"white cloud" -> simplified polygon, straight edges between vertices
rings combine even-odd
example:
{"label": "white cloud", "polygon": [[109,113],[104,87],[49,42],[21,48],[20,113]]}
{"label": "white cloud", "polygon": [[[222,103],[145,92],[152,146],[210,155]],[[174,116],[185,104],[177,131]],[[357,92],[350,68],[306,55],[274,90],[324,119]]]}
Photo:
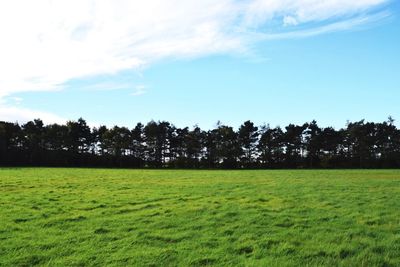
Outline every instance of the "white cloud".
{"label": "white cloud", "polygon": [[367,16],[361,16],[349,19],[343,21],[339,21],[328,24],[301,30],[285,32],[273,33],[261,33],[257,34],[258,38],[261,40],[291,39],[298,38],[303,38],[323,34],[331,32],[347,30],[353,29],[369,23],[376,22],[390,15],[386,12],[380,12],[373,15]]}
{"label": "white cloud", "polygon": [[253,0],[246,7],[244,23],[248,26],[260,25],[275,18],[285,17],[289,17],[299,23],[305,23],[322,21],[334,18],[339,18],[343,16],[349,16],[363,14],[369,9],[383,4],[388,2],[388,0],[306,0]]}
{"label": "white cloud", "polygon": [[43,120],[43,122],[47,124],[52,123],[65,123],[67,120],[56,115],[46,112],[28,109],[10,106],[0,106],[0,121],[16,122],[23,123],[35,119],[39,118]]}
{"label": "white cloud", "polygon": [[[339,30],[349,27],[353,24],[368,22],[371,15],[376,14],[376,10],[390,0],[247,0],[200,0],[74,0],[64,1],[42,0],[14,0],[0,2],[0,98],[14,93],[27,91],[59,90],[71,79],[116,73],[123,70],[143,68],[159,60],[167,58],[195,57],[219,53],[246,53],[250,45],[260,40],[308,36],[334,30]],[[286,32],[285,26],[290,26],[291,33]],[[139,92],[145,92],[143,87]]]}
{"label": "white cloud", "polygon": [[23,98],[19,97],[11,97],[11,98],[16,104],[20,104],[23,100]]}
{"label": "white cloud", "polygon": [[129,89],[133,88],[133,85],[129,83],[109,81],[110,82],[101,82],[92,84],[85,86],[80,86],[81,91],[82,90],[97,91],[103,91],[122,90]]}
{"label": "white cloud", "polygon": [[297,19],[292,16],[286,16],[283,18],[283,22],[284,26],[294,26],[298,25],[298,23]]}
{"label": "white cloud", "polygon": [[387,0],[290,0],[254,0],[250,1],[228,0],[204,0],[200,1],[190,0],[149,0],[145,1],[123,0],[78,0],[62,1],[40,0],[33,1],[25,0],[14,0],[0,2],[0,34],[2,41],[0,45],[0,96],[21,91],[61,89],[64,83],[70,79],[93,75],[114,73],[123,70],[137,68],[166,57],[175,57],[198,56],[215,53],[228,53],[245,51],[253,36],[248,32],[280,31],[268,27],[268,23],[277,19],[288,25],[325,21],[330,19],[364,14],[370,9],[387,2]]}
{"label": "white cloud", "polygon": [[137,87],[136,85],[134,92],[130,95],[137,96],[142,95],[146,93],[146,88],[148,88],[144,85],[138,85]]}

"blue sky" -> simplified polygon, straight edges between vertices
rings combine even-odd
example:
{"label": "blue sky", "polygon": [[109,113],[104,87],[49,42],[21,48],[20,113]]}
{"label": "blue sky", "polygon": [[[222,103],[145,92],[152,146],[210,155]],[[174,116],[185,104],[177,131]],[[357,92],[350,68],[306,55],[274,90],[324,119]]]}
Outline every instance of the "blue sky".
{"label": "blue sky", "polygon": [[[143,26],[133,32],[125,31],[123,37],[135,36],[146,30],[145,41],[128,43],[123,50],[114,45],[91,55],[91,45],[95,51],[98,46],[92,42],[85,43],[86,34],[99,34],[106,42],[114,37],[101,32],[87,32],[93,23],[70,22],[73,30],[68,29],[71,38],[78,38],[78,44],[87,46],[89,50],[68,50],[72,46],[65,45],[69,58],[60,56],[57,63],[44,61],[43,72],[33,72],[23,76],[14,75],[16,79],[0,81],[0,86],[13,88],[0,92],[0,120],[13,120],[24,121],[40,115],[48,123],[83,117],[92,124],[121,125],[132,127],[138,122],[147,122],[151,120],[168,120],[178,126],[192,126],[197,124],[205,128],[214,127],[217,121],[237,127],[248,118],[258,124],[285,125],[289,123],[301,123],[315,119],[323,126],[343,127],[347,120],[383,121],[390,115],[400,121],[400,28],[399,5],[393,1],[355,1],[360,5],[355,8],[345,6],[343,1],[330,0],[327,6],[316,10],[311,1],[288,1],[299,4],[288,10],[268,5],[269,1],[252,1],[258,11],[261,6],[267,10],[258,14],[249,7],[237,6],[231,1],[223,1],[226,6],[218,7],[212,17],[201,17],[193,21],[191,27],[201,29],[194,37],[190,29],[170,30],[181,22],[174,17],[163,20],[171,24],[171,28],[163,29],[163,34],[151,31],[157,21],[149,26],[145,16]],[[62,37],[57,39],[51,29],[47,31],[36,31],[39,37],[49,35],[48,45],[64,45]],[[220,21],[226,14],[222,10],[248,8],[233,19]],[[104,62],[104,57],[115,52],[125,55],[122,62],[118,56]],[[35,58],[28,58],[33,70],[41,68]],[[189,14],[182,15],[183,22],[193,9],[189,5],[182,9]],[[137,26],[141,20],[120,22]],[[90,5],[87,10],[82,11],[82,19],[91,9]],[[210,21],[219,21],[213,26],[208,27]],[[205,1],[208,8],[213,5],[211,1]],[[235,29],[238,25],[244,25],[239,32]],[[109,66],[118,66],[114,68],[103,68],[102,64]],[[46,36],[39,43],[46,45]],[[82,55],[75,63],[75,55]],[[168,13],[168,7],[160,10]],[[163,47],[174,47],[167,51]],[[15,50],[24,48],[17,45]],[[86,58],[84,52],[92,56]]]}

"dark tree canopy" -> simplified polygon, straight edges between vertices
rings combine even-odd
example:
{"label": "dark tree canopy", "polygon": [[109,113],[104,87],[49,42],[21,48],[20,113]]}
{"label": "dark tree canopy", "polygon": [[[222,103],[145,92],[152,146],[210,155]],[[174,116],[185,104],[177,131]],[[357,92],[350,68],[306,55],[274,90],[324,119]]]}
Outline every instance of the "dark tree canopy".
{"label": "dark tree canopy", "polygon": [[91,129],[83,118],[76,121],[68,121],[65,125],[55,124],[46,125],[39,119],[22,124],[0,121],[0,166],[50,166],[83,167],[166,168],[400,168],[400,130],[394,125],[394,121],[390,116],[387,121],[381,123],[367,122],[363,120],[356,122],[348,122],[346,128],[337,130],[332,127],[319,127],[316,120],[300,125],[291,124],[285,127],[256,126],[252,121],[246,121],[236,130],[230,126],[219,123],[214,129],[202,130],[198,126],[179,128],[166,121],[151,121],[144,125],[139,123],[131,129],[117,126],[110,128],[103,126]]}

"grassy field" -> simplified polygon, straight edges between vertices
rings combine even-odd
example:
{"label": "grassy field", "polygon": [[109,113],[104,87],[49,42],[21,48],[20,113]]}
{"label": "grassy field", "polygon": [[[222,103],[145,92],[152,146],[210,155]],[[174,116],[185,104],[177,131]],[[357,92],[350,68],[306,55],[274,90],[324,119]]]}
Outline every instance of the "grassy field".
{"label": "grassy field", "polygon": [[57,266],[102,266],[106,265],[177,266],[229,265],[246,266],[400,266],[400,171],[349,170],[331,171],[217,171],[70,169],[23,168],[19,169],[0,169],[0,266],[30,266],[34,265]]}

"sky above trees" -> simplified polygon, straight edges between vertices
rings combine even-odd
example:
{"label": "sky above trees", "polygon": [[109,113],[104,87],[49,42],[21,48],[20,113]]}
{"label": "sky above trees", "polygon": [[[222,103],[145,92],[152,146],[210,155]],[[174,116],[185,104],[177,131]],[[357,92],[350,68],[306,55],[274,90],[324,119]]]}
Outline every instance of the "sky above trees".
{"label": "sky above trees", "polygon": [[296,1],[254,0],[246,1],[224,0],[216,2],[211,0],[199,1],[162,0],[138,1],[28,1],[17,0],[0,2],[0,32],[2,39],[0,46],[0,120],[24,122],[39,117],[47,123],[58,122],[85,117],[92,126],[104,123],[111,126],[117,124],[132,127],[137,121],[168,120],[179,126],[198,125],[211,129],[219,119],[226,124],[239,126],[241,122],[250,119],[258,124],[267,123],[274,125],[303,122],[315,119],[323,126],[343,127],[347,120],[383,121],[390,115],[399,120],[400,108],[397,101],[400,97],[400,55],[399,51],[400,33],[399,3],[392,0],[359,0],[355,1],[333,0],[300,0]]}

